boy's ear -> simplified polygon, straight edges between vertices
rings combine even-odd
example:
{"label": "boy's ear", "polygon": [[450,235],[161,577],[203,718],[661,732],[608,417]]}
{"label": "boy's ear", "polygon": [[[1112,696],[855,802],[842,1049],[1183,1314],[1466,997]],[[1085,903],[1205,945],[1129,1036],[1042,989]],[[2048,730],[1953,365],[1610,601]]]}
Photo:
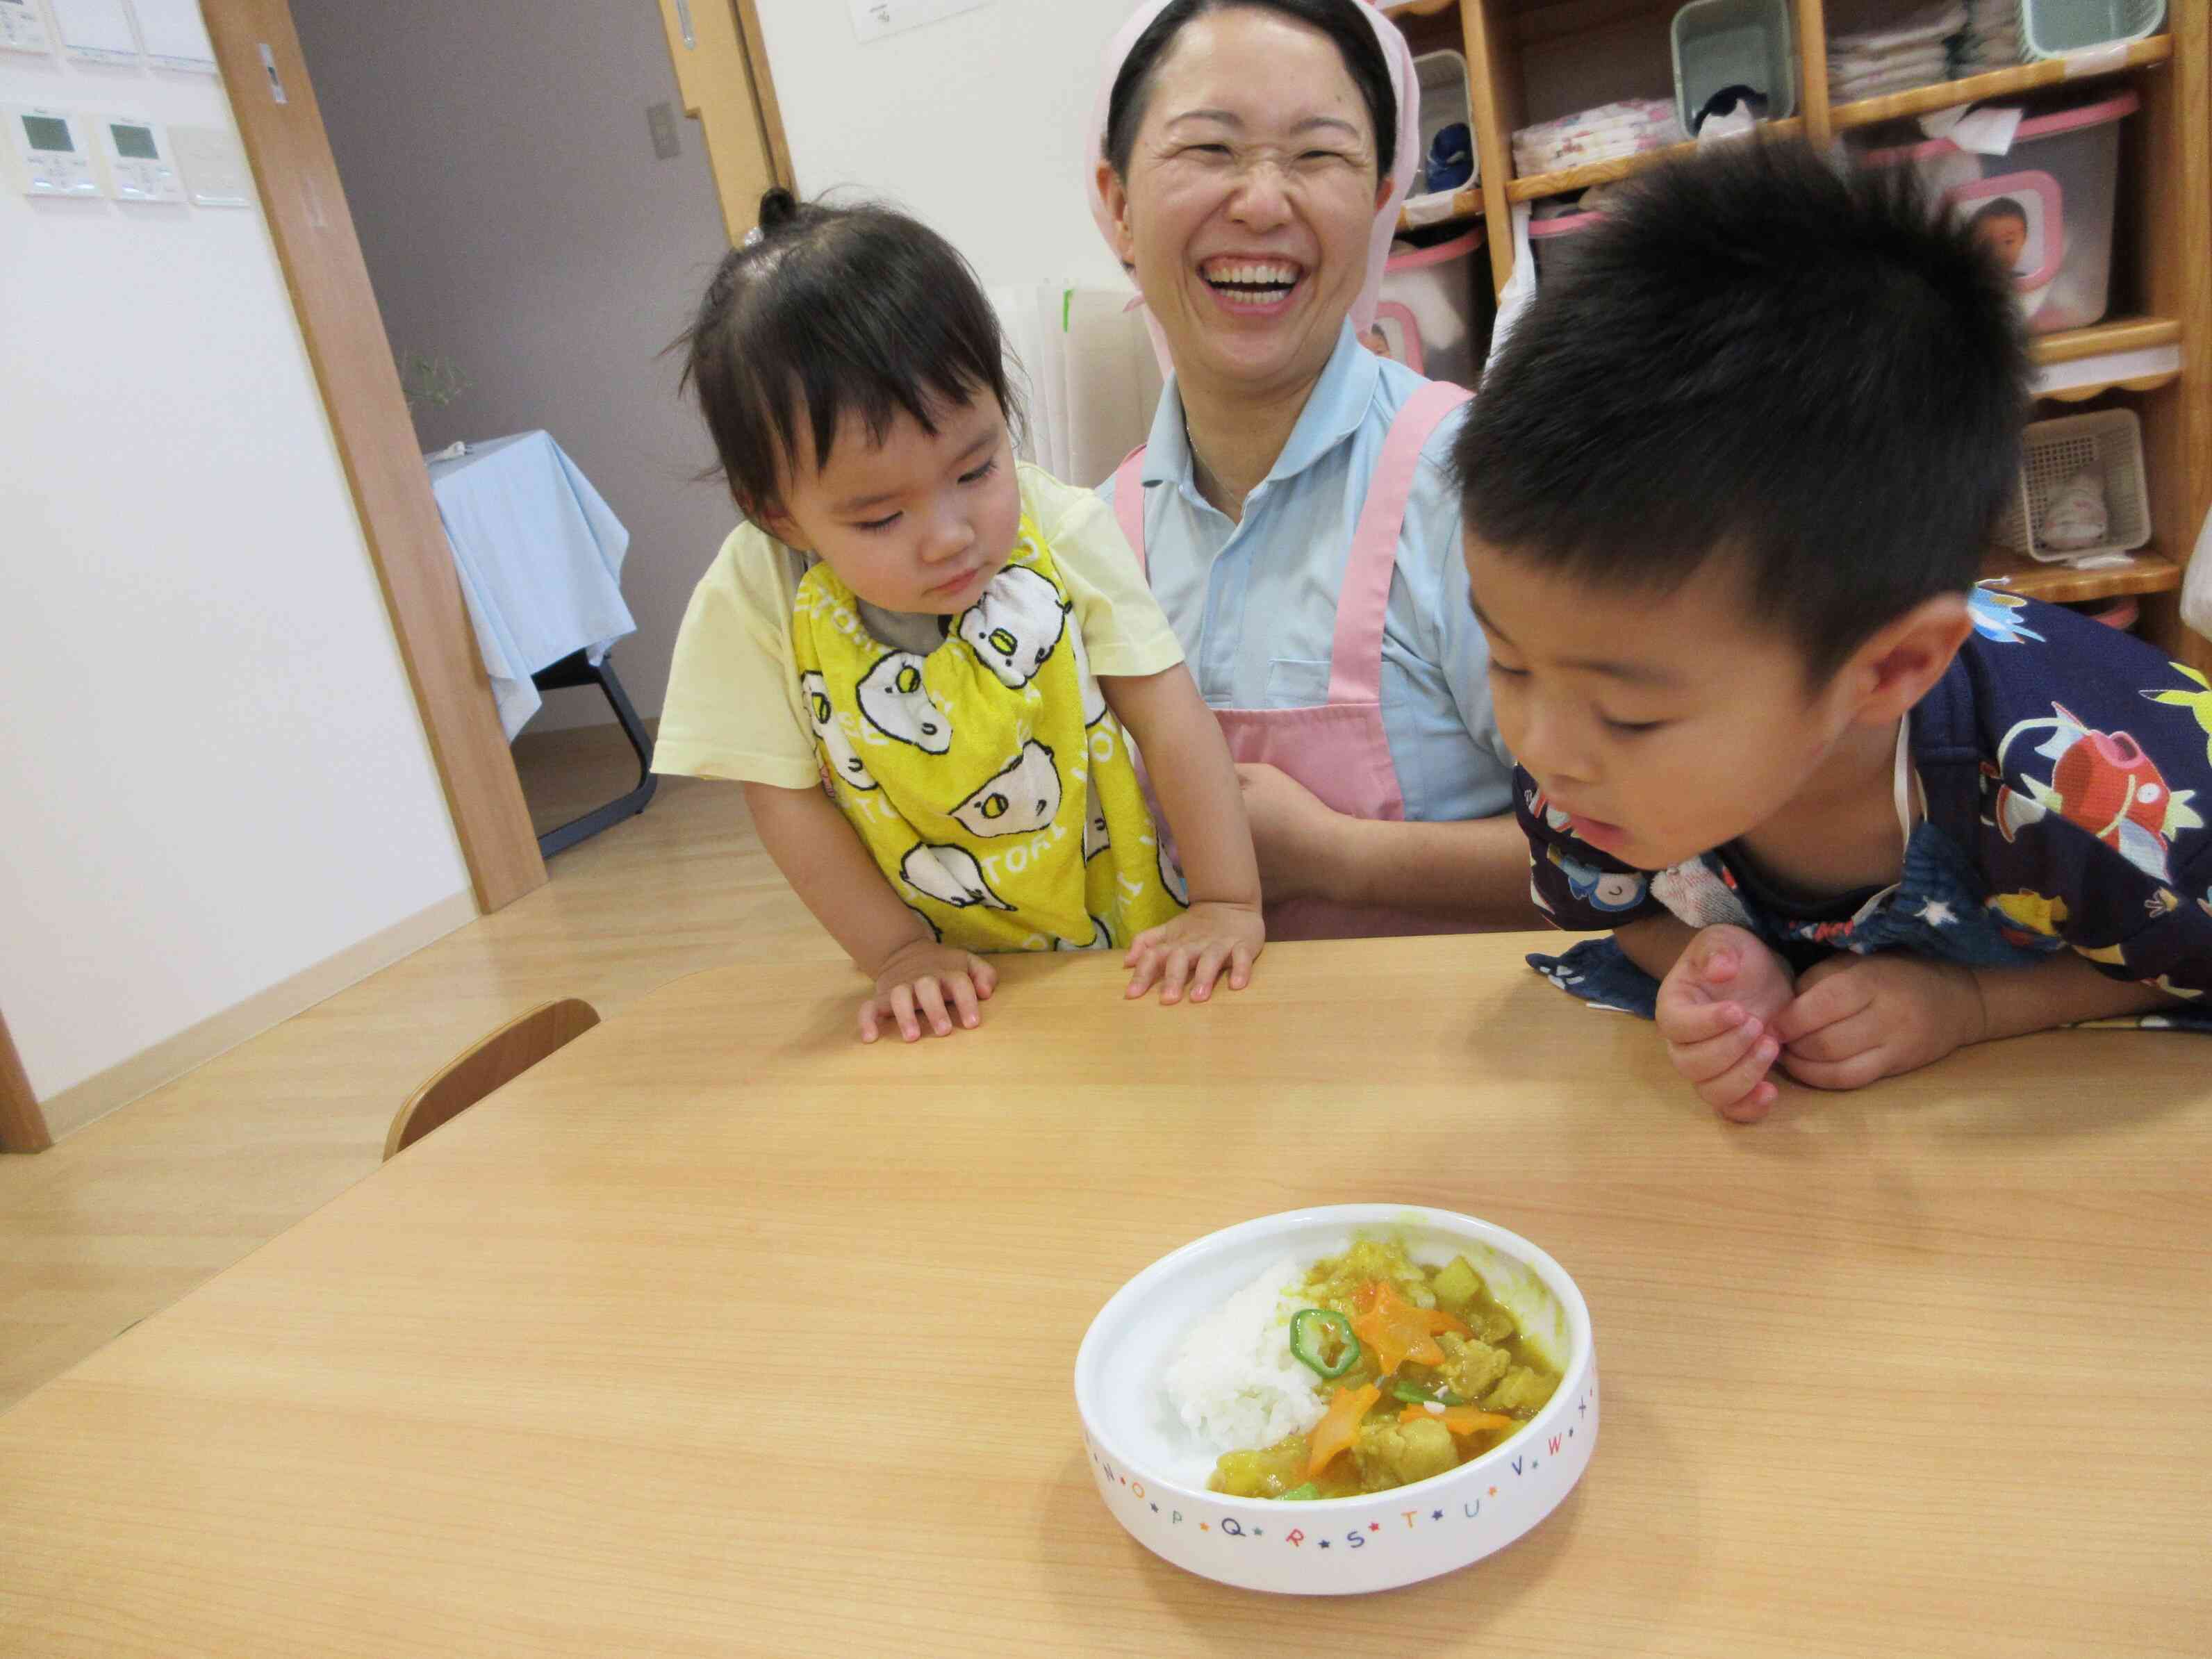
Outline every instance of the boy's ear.
{"label": "boy's ear", "polygon": [[1853,685],[1856,718],[1864,724],[1886,724],[1906,714],[1942,677],[1973,628],[1965,595],[1948,592],[1928,599],[1876,631],[1856,650],[1844,672]]}

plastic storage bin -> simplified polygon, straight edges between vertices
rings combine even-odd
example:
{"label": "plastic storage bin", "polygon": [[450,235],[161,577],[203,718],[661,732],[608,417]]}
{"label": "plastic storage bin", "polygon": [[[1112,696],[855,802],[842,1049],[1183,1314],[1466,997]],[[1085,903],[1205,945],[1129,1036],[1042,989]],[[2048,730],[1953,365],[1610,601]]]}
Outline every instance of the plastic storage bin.
{"label": "plastic storage bin", "polygon": [[2165,19],[2166,0],[2021,0],[2023,55],[2031,59],[2055,57],[2070,51],[2143,39],[2157,32]]}
{"label": "plastic storage bin", "polygon": [[1677,115],[1685,135],[1692,135],[1692,119],[1714,94],[1731,86],[1746,85],[1768,97],[1767,119],[1780,119],[1795,113],[1796,96],[1794,26],[1790,0],[1693,0],[1674,14],[1670,32]]}
{"label": "plastic storage bin", "polygon": [[[1440,130],[1455,123],[1467,124],[1470,131],[1469,152],[1474,165],[1472,177],[1452,189],[1473,189],[1480,181],[1480,150],[1473,144],[1470,82],[1466,59],[1460,52],[1446,50],[1421,54],[1413,59],[1419,94],[1420,157],[1425,167]],[[1436,186],[1425,185],[1414,193],[1425,193]]]}
{"label": "plastic storage bin", "polygon": [[2119,151],[2119,122],[2140,106],[2136,94],[2129,90],[2100,101],[2029,114],[2021,121],[2008,155],[1993,157],[1966,153],[1948,139],[1869,152],[1870,165],[1910,164],[1919,169],[1948,204],[1990,238],[2012,259],[2016,299],[2033,333],[2087,326],[2106,315]]}
{"label": "plastic storage bin", "polygon": [[[2023,434],[2023,464],[2019,497],[1998,525],[1997,539],[2008,550],[2047,562],[2070,560],[2108,551],[2130,551],[2146,545],[2152,536],[2139,422],[2133,410],[2119,408],[2030,423]],[[2041,545],[2044,507],[2053,492],[2084,471],[2102,477],[2108,527],[2103,541],[2087,546],[2051,549]]]}
{"label": "plastic storage bin", "polygon": [[1484,343],[1476,335],[1476,257],[1486,246],[1480,226],[1433,246],[1393,251],[1385,265],[1376,320],[1393,357],[1430,378],[1473,386],[1482,363]]}
{"label": "plastic storage bin", "polygon": [[1545,218],[1531,217],[1528,228],[1531,254],[1539,278],[1556,277],[1570,265],[1573,256],[1573,238],[1602,222],[1602,213],[1586,210]]}

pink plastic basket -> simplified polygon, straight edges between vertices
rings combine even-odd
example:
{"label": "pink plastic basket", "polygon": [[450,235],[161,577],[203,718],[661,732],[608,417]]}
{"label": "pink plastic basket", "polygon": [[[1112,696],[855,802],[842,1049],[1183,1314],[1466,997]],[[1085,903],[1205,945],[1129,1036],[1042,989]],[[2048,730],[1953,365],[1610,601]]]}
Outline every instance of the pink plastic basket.
{"label": "pink plastic basket", "polygon": [[2039,333],[2087,326],[2106,315],[2119,153],[2119,123],[2141,106],[2132,90],[2093,102],[2029,115],[2021,121],[2008,155],[1996,157],[1967,152],[1947,137],[1869,151],[1863,159],[1872,166],[1911,165],[1954,210],[1982,228],[2012,263],[2015,295],[2031,331]]}

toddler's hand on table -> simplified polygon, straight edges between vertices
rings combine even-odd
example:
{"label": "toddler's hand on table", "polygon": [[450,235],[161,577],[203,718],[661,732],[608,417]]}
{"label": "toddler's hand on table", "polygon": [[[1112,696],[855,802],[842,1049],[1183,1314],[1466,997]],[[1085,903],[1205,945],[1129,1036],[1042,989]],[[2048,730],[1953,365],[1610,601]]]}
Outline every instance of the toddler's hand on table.
{"label": "toddler's hand on table", "polygon": [[1142,933],[1132,943],[1124,962],[1133,971],[1126,995],[1140,999],[1158,982],[1163,1006],[1182,1001],[1187,991],[1191,1000],[1206,1001],[1225,969],[1230,989],[1243,989],[1249,984],[1253,963],[1263,948],[1266,929],[1257,905],[1200,901],[1170,921]]}
{"label": "toddler's hand on table", "polygon": [[885,962],[877,974],[874,993],[859,1009],[859,1036],[865,1043],[876,1041],[883,1024],[894,1023],[905,1042],[918,1041],[925,1018],[937,1036],[950,1036],[956,1024],[971,1029],[980,1023],[979,1003],[993,995],[997,978],[995,968],[979,956],[923,939],[899,949]]}
{"label": "toddler's hand on table", "polygon": [[1790,1003],[1796,991],[1794,977],[1785,961],[1753,934],[1734,926],[1718,925],[1700,929],[1661,983],[1655,1017],[1674,1068],[1709,1104],[1735,1121],[1755,1121],[1765,1116],[1779,1091],[1768,1076],[1785,1040],[1775,1035],[1771,1024]]}
{"label": "toddler's hand on table", "polygon": [[1972,970],[1960,965],[1887,952],[1867,957],[1839,956],[1817,963],[1801,978],[1796,996],[1772,1021],[1773,1032],[1784,1043],[1780,1063],[1794,1080],[1825,1090],[1850,1090],[1932,1063],[1961,1046],[1981,1040],[1986,1030],[1985,1010]]}

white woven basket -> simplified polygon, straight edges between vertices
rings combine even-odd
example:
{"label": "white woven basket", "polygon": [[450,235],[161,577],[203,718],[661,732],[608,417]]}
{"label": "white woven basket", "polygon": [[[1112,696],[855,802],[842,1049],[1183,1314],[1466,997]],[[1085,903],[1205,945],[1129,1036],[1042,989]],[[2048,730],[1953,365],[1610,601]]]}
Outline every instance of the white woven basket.
{"label": "white woven basket", "polygon": [[[2025,428],[2020,494],[1999,523],[1996,539],[2005,549],[2045,562],[2064,562],[2109,551],[2130,551],[2144,546],[2152,536],[2139,420],[2132,410],[2118,408],[2031,423]],[[2100,543],[2079,548],[2048,549],[2040,544],[2044,503],[2056,489],[2085,470],[2097,472],[2103,478],[2108,519],[2107,535]]]}

